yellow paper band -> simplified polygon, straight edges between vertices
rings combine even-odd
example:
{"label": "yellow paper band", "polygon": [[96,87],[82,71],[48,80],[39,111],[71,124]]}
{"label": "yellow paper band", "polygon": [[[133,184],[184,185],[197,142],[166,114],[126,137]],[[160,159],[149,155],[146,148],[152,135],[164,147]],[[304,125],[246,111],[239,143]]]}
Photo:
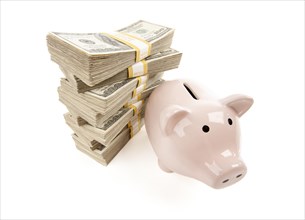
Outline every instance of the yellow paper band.
{"label": "yellow paper band", "polygon": [[129,68],[128,66],[128,78],[132,78],[133,76],[133,69],[131,65]]}
{"label": "yellow paper band", "polygon": [[138,110],[137,105],[136,107],[133,103],[131,106],[130,104],[130,108],[134,109],[133,110],[133,115],[134,115],[138,114]]}
{"label": "yellow paper band", "polygon": [[133,138],[134,134],[132,126],[130,129],[130,138]]}
{"label": "yellow paper band", "polygon": [[134,121],[133,119],[130,120],[128,124],[128,128],[130,129],[130,137],[132,138],[135,134],[139,132],[141,128],[141,117],[138,113],[137,120],[138,121]]}
{"label": "yellow paper band", "polygon": [[137,87],[138,87],[143,84],[146,84],[148,80],[149,76],[150,75],[142,75],[144,76],[139,76],[137,77],[138,81],[138,83]]}
{"label": "yellow paper band", "polygon": [[139,38],[139,37],[124,33],[120,32],[114,32],[110,34],[108,33],[103,33],[101,34],[106,35],[123,43],[134,49],[136,52],[136,57],[135,61],[138,62],[150,55],[151,51],[151,44],[143,39]]}
{"label": "yellow paper band", "polygon": [[138,82],[137,85],[137,86],[141,85],[142,79],[141,77],[137,77]]}
{"label": "yellow paper band", "polygon": [[135,113],[133,115],[137,114],[137,110],[138,111],[136,106],[135,105],[131,105],[128,107],[133,109],[133,113]]}
{"label": "yellow paper band", "polygon": [[143,43],[147,44],[148,48],[148,57],[151,53],[151,47],[152,47],[151,43],[148,42],[144,39],[137,36],[126,33],[121,32],[119,32],[128,36],[136,39],[143,42]]}
{"label": "yellow paper band", "polygon": [[129,129],[132,125],[131,126],[131,121],[129,121],[128,123],[128,127]]}
{"label": "yellow paper band", "polygon": [[143,60],[139,62],[138,62],[133,65],[129,67],[128,68],[128,77],[130,78],[144,75],[148,73],[148,65],[146,61],[147,60]]}
{"label": "yellow paper band", "polygon": [[139,94],[140,94],[144,91],[146,87],[146,83],[145,83],[141,85],[140,86],[133,90],[132,96],[134,97]]}
{"label": "yellow paper band", "polygon": [[140,49],[135,45],[129,42],[128,41],[121,38],[112,34],[105,33],[101,33],[108,36],[119,41],[132,48],[136,51],[136,62],[140,61]]}
{"label": "yellow paper band", "polygon": [[138,130],[140,130],[141,126],[141,117],[139,113],[138,118]]}
{"label": "yellow paper band", "polygon": [[142,62],[144,67],[144,74],[147,74],[148,72],[148,65],[146,61],[147,60],[143,60]]}
{"label": "yellow paper band", "polygon": [[124,107],[128,107],[128,106],[133,104],[141,100],[141,93],[137,95],[128,101],[124,106]]}
{"label": "yellow paper band", "polygon": [[138,114],[140,110],[141,110],[143,106],[144,100],[141,100],[129,106],[131,109],[132,107],[134,111],[134,115]]}

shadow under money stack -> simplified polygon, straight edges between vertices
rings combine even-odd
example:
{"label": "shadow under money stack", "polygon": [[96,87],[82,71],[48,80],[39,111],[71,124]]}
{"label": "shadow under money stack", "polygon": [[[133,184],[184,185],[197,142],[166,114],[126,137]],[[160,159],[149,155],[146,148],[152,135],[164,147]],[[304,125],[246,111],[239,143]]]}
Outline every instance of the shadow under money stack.
{"label": "shadow under money stack", "polygon": [[60,101],[66,106],[69,112],[64,115],[66,122],[74,132],[72,136],[78,149],[87,154],[104,165],[108,164],[113,158],[142,127],[146,101],[153,90],[163,82],[162,76],[164,71],[170,70],[178,67],[181,59],[182,53],[170,48],[174,33],[174,29],[143,21],[139,21],[115,32],[109,33],[63,33],[51,32],[47,36],[48,49],[51,55],[51,59],[58,64],[65,76],[61,79],[58,91]]}

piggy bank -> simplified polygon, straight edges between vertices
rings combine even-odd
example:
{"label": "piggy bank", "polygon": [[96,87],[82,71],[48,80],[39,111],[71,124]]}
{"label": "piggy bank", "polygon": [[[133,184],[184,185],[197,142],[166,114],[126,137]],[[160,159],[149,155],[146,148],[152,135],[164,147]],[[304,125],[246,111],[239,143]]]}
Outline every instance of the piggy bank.
{"label": "piggy bank", "polygon": [[247,96],[238,94],[229,96],[222,99],[216,99],[212,98],[199,86],[193,82],[182,80],[166,81],[153,91],[147,103],[145,115],[145,125],[149,140],[157,156],[159,165],[162,170],[166,172],[173,172],[199,180],[212,187],[217,189],[226,187],[239,181],[246,175],[247,169],[245,164],[240,157],[240,133],[239,118],[253,105],[253,99]]}

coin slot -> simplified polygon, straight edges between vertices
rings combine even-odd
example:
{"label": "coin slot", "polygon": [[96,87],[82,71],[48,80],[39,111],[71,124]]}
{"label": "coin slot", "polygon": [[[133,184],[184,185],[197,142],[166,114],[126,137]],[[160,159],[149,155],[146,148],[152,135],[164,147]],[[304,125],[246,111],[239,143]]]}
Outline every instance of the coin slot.
{"label": "coin slot", "polygon": [[192,97],[193,98],[196,100],[198,100],[198,99],[192,90],[185,84],[183,84],[186,89],[188,92]]}

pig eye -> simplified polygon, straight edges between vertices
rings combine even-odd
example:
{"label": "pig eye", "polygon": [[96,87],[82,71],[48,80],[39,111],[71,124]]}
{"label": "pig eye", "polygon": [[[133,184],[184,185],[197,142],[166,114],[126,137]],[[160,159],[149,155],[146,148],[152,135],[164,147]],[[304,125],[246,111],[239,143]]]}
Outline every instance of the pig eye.
{"label": "pig eye", "polygon": [[207,133],[208,131],[209,133],[209,126],[205,125],[202,127],[203,132]]}
{"label": "pig eye", "polygon": [[231,125],[233,124],[233,122],[231,118],[228,118],[228,124]]}

